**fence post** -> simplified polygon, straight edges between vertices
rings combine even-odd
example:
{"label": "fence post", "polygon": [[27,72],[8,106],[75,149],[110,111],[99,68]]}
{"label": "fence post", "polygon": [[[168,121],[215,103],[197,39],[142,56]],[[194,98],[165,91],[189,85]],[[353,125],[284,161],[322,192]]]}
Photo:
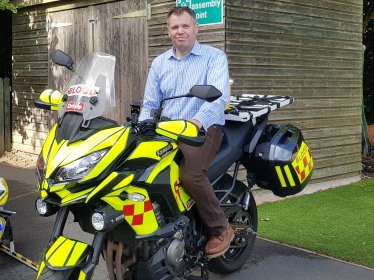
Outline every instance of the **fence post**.
{"label": "fence post", "polygon": [[3,80],[4,79],[0,78],[0,156],[2,156],[4,154],[5,150],[5,115],[4,108],[5,110],[4,101],[4,91]]}
{"label": "fence post", "polygon": [[4,123],[4,132],[5,138],[4,142],[5,142],[4,146],[6,151],[10,152],[12,148],[12,116],[11,107],[12,109],[11,102],[12,98],[11,97],[11,92],[10,79],[11,78],[8,77],[4,78],[4,116],[5,114]]}

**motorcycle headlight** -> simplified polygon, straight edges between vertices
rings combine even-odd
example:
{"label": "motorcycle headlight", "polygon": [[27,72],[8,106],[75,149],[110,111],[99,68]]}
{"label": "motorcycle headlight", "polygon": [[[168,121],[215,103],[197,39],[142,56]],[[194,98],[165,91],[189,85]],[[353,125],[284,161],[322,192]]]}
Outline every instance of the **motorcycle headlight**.
{"label": "motorcycle headlight", "polygon": [[78,180],[84,178],[96,165],[104,156],[108,151],[108,149],[103,150],[89,154],[89,155],[75,161],[60,168],[54,177],[53,184],[56,184],[67,181]]}
{"label": "motorcycle headlight", "polygon": [[94,228],[99,231],[103,229],[105,224],[104,218],[102,214],[95,212],[91,217],[91,221]]}
{"label": "motorcycle headlight", "polygon": [[36,168],[36,173],[40,181],[43,181],[45,176],[45,162],[43,157],[42,154],[40,154],[37,161]]}
{"label": "motorcycle headlight", "polygon": [[41,199],[40,198],[36,200],[35,205],[36,208],[39,213],[39,214],[43,215],[47,213],[47,203]]}

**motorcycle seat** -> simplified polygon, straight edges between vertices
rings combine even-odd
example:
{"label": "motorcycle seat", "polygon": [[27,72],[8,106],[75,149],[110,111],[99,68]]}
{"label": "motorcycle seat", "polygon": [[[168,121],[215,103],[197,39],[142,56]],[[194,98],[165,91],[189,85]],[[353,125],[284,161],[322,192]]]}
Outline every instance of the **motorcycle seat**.
{"label": "motorcycle seat", "polygon": [[242,156],[243,151],[242,150],[243,145],[244,145],[249,137],[253,129],[253,125],[252,122],[248,122],[226,121],[225,125],[222,128],[224,134],[221,146],[217,154],[210,165],[206,175],[209,179],[211,183],[228,170],[235,161]]}

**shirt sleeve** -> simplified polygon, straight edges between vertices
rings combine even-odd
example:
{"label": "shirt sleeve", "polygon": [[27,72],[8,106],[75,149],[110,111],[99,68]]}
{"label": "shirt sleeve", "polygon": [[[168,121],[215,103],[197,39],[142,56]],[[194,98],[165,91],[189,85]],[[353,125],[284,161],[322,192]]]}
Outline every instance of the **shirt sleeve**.
{"label": "shirt sleeve", "polygon": [[160,85],[159,78],[157,72],[157,62],[153,61],[151,68],[149,72],[146,84],[144,96],[143,101],[143,106],[139,117],[139,121],[141,121],[152,118],[151,114],[151,110],[153,109],[157,109],[159,106],[162,99],[162,94],[160,89]]}
{"label": "shirt sleeve", "polygon": [[211,59],[208,64],[207,75],[207,85],[211,85],[217,88],[222,94],[222,96],[216,100],[212,102],[204,102],[197,113],[192,118],[198,120],[206,130],[213,124],[217,123],[217,120],[224,118],[224,111],[228,102],[230,97],[229,78],[228,64],[226,55],[222,51],[217,54],[212,55]]}

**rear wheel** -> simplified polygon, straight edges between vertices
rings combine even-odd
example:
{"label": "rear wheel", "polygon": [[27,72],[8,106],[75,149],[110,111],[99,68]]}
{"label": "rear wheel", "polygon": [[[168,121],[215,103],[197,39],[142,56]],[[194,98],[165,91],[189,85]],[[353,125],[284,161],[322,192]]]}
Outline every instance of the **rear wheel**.
{"label": "rear wheel", "polygon": [[215,273],[220,274],[228,274],[237,271],[249,258],[253,250],[254,245],[255,241],[258,223],[257,208],[255,201],[251,193],[250,194],[250,202],[248,210],[241,209],[231,216],[229,220],[230,223],[239,224],[245,225],[251,227],[251,233],[245,238],[235,237],[231,244],[229,249],[223,256],[216,258],[211,259],[208,264],[209,270]]}

